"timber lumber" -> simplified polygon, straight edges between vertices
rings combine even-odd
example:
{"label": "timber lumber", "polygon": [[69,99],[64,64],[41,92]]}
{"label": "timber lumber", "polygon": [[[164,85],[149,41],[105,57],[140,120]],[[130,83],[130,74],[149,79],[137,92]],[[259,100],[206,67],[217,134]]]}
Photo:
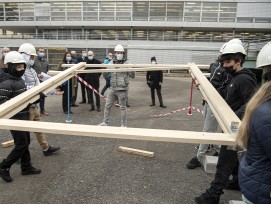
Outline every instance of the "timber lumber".
{"label": "timber lumber", "polygon": [[41,132],[55,134],[81,136],[122,139],[141,140],[149,141],[166,142],[186,143],[207,144],[236,145],[236,139],[233,135],[222,133],[195,132],[186,131],[170,130],[153,129],[131,128],[114,127],[106,126],[107,127],[101,126],[86,125],[59,123],[55,123],[36,121],[13,120],[11,119],[0,119],[0,129],[9,130],[14,130],[36,132]]}
{"label": "timber lumber", "polygon": [[225,101],[216,90],[202,73],[198,67],[194,64],[189,64],[192,77],[194,78],[197,84],[199,84],[199,88],[205,100],[207,100],[208,104],[210,107],[222,129],[225,133],[237,135],[231,130],[231,123],[234,122],[238,122],[240,126],[241,125],[241,121],[240,120],[228,105]]}
{"label": "timber lumber", "polygon": [[154,152],[146,151],[137,149],[131,148],[120,146],[118,149],[118,151],[122,152],[127,153],[138,155],[148,157],[154,157]]}
{"label": "timber lumber", "polygon": [[0,105],[0,118],[9,118],[11,117],[24,108],[30,103],[32,103],[39,99],[39,92],[42,92],[46,94],[52,90],[54,88],[66,81],[70,78],[74,76],[74,70],[79,69],[85,65],[85,63],[79,63],[70,68],[51,78],[45,81],[38,86],[34,87],[23,93]]}
{"label": "timber lumber", "polygon": [[15,145],[14,144],[14,140],[12,140],[5,142],[1,143],[1,147],[5,148],[11,146]]}

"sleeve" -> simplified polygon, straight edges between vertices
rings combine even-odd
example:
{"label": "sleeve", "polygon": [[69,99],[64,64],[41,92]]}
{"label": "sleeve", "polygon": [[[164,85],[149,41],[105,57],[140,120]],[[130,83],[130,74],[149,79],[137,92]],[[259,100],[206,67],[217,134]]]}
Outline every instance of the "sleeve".
{"label": "sleeve", "polygon": [[149,79],[150,73],[151,72],[147,71],[146,76],[146,80],[148,83]]}
{"label": "sleeve", "polygon": [[242,101],[244,105],[242,105],[239,109],[235,111],[235,114],[240,118],[242,118],[244,114],[246,105],[248,101],[249,101],[253,94],[256,88],[256,82],[253,81],[253,80],[245,78],[242,79],[244,80],[239,81],[238,87],[238,91],[240,98]]}
{"label": "sleeve", "polygon": [[268,158],[269,158],[270,162],[271,162],[271,130],[271,124],[269,123],[270,124],[266,124],[259,127],[257,129],[255,132],[257,138],[259,142],[260,143],[263,150]]}
{"label": "sleeve", "polygon": [[135,72],[129,72],[128,74],[130,78],[134,79],[135,77]]}
{"label": "sleeve", "polygon": [[58,70],[59,71],[63,71],[63,68],[60,66],[64,63],[60,62],[58,65],[57,71]]}
{"label": "sleeve", "polygon": [[9,82],[7,81],[6,81],[0,84],[0,104],[2,104],[11,99],[11,98],[13,94],[13,90]]}
{"label": "sleeve", "polygon": [[163,71],[159,71],[161,72],[158,74],[160,74],[160,78],[159,82],[163,83]]}

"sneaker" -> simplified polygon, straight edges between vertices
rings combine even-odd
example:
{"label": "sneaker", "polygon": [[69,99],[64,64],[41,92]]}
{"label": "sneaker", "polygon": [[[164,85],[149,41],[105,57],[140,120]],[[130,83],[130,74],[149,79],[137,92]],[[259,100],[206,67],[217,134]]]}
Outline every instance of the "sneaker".
{"label": "sneaker", "polygon": [[203,194],[199,196],[194,198],[194,201],[198,204],[219,204],[219,202],[220,198],[218,197],[213,197],[208,194],[208,193],[203,193]]}
{"label": "sneaker", "polygon": [[108,126],[108,124],[104,122],[100,123],[99,122],[98,126]]}
{"label": "sneaker", "polygon": [[167,107],[164,105],[160,105],[160,107],[165,108]]}
{"label": "sneaker", "polygon": [[197,157],[195,157],[191,159],[186,165],[187,168],[190,169],[194,169],[198,167],[201,167],[201,164]]}
{"label": "sneaker", "polygon": [[10,175],[9,168],[3,169],[5,168],[0,168],[0,176],[4,181],[8,182],[12,182],[13,180]]}
{"label": "sneaker", "polygon": [[47,151],[43,151],[44,156],[49,156],[54,153],[58,151],[60,148],[61,147],[52,147],[50,145]]}
{"label": "sneaker", "polygon": [[40,174],[41,172],[41,170],[39,169],[34,168],[36,167],[31,166],[30,168],[22,170],[21,173],[23,175],[27,175]]}

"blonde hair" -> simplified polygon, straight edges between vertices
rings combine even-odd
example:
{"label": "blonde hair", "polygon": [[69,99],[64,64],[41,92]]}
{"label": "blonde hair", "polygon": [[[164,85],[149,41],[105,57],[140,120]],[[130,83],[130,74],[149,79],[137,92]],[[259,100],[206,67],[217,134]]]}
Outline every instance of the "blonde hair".
{"label": "blonde hair", "polygon": [[242,120],[242,123],[238,131],[237,136],[237,141],[238,145],[242,146],[243,148],[247,149],[250,135],[250,122],[252,118],[252,116],[255,111],[262,103],[271,99],[271,81],[269,81],[264,84],[261,87],[254,95],[247,104],[246,109],[244,116]]}

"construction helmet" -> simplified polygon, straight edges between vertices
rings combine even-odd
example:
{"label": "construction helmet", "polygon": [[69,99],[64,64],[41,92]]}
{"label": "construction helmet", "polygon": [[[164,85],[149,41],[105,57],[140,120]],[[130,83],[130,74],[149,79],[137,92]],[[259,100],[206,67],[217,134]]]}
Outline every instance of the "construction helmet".
{"label": "construction helmet", "polygon": [[26,43],[22,44],[19,48],[18,52],[28,54],[26,55],[30,55],[37,56],[35,48],[31,43]]}
{"label": "construction helmet", "polygon": [[13,64],[24,64],[26,63],[23,57],[19,52],[15,51],[12,51],[10,52],[6,55],[4,60],[4,64],[12,63]]}
{"label": "construction helmet", "polygon": [[228,43],[222,51],[222,55],[229,54],[241,53],[242,54],[246,56],[246,52],[243,46],[237,43]]}
{"label": "construction helmet", "polygon": [[236,43],[242,45],[242,41],[240,39],[236,38],[233,39],[223,44],[221,48],[220,49],[221,54],[222,53],[226,46],[232,43]]}
{"label": "construction helmet", "polygon": [[119,44],[115,47],[114,52],[124,52],[124,49],[122,45]]}
{"label": "construction helmet", "polygon": [[257,68],[261,68],[265,66],[271,65],[271,42],[270,42],[266,44],[260,51],[257,57],[256,66]]}

